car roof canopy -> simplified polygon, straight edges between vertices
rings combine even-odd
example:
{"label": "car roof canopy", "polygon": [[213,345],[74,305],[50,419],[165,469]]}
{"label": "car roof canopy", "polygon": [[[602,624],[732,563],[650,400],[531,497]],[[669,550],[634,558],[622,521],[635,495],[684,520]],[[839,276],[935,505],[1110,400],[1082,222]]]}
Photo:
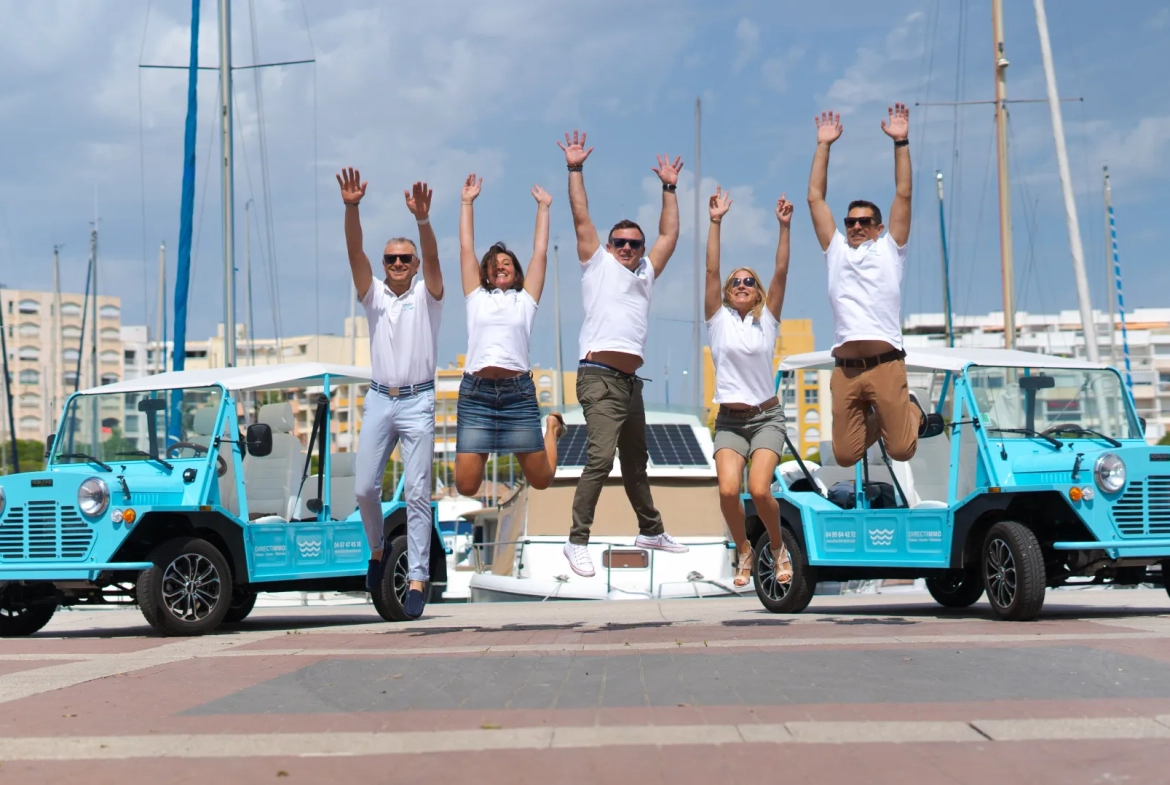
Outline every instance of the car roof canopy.
{"label": "car roof canopy", "polygon": [[[1030,367],[1041,368],[1102,370],[1109,366],[1076,359],[1018,350],[979,348],[907,348],[906,365],[908,369],[934,371],[962,371],[969,365],[997,367]],[[787,356],[778,367],[783,371],[830,369],[834,368],[834,358],[828,350]]]}
{"label": "car roof canopy", "polygon": [[327,375],[331,386],[351,384],[370,384],[370,371],[368,367],[310,362],[252,367],[218,368],[183,371],[174,371],[122,381],[81,391],[82,395],[145,392],[156,390],[205,387],[220,384],[229,390],[258,390],[308,386],[322,383]]}

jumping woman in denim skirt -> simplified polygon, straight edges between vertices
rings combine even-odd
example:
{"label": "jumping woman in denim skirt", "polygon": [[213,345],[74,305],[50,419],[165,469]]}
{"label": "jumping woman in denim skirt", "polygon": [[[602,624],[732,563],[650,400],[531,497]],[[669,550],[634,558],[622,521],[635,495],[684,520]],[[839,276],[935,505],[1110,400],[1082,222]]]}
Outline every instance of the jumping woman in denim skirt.
{"label": "jumping woman in denim skirt", "polygon": [[531,488],[545,490],[553,480],[557,463],[556,441],[564,431],[563,417],[557,413],[551,414],[542,435],[536,392],[529,364],[530,335],[544,283],[546,269],[551,196],[538,185],[531,190],[538,206],[533,251],[526,276],[515,254],[502,243],[493,244],[480,260],[474,250],[474,202],[481,190],[482,180],[471,174],[463,187],[460,223],[461,270],[466,307],[469,344],[458,402],[456,488],[461,495],[474,496],[480,487],[489,453],[515,455]]}
{"label": "jumping woman in denim skirt", "polygon": [[785,444],[786,430],[782,405],[775,394],[773,363],[789,263],[792,207],[783,194],[776,204],[779,232],[774,272],[767,290],[751,268],[736,268],[721,285],[720,256],[720,226],[732,203],[729,194],[718,189],[709,202],[710,223],[706,254],[705,315],[716,378],[715,401],[719,406],[715,427],[714,447],[721,509],[739,554],[734,586],[745,587],[750,580],[754,554],[746,536],[744,510],[739,498],[743,474],[750,458],[747,487],[769,536],[776,580],[783,585],[792,582],[792,563],[781,536],[778,504],[770,490]]}

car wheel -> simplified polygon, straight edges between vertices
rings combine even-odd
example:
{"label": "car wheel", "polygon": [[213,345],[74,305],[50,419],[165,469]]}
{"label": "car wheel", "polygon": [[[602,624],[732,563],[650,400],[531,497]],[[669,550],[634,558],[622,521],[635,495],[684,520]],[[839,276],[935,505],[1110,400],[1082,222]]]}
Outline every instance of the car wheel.
{"label": "car wheel", "polygon": [[1002,521],[991,527],[984,540],[982,555],[982,568],[984,587],[994,613],[1002,620],[1015,621],[1033,620],[1039,613],[1044,603],[1046,586],[1046,570],[1042,552],[1035,534],[1028,528],[1014,521]]}
{"label": "car wheel", "polygon": [[927,578],[925,582],[928,591],[934,600],[943,607],[952,608],[966,608],[977,602],[984,593],[984,586],[976,564],[962,570],[952,570],[941,576]]}
{"label": "car wheel", "polygon": [[206,634],[220,625],[229,611],[232,598],[232,577],[227,563],[221,552],[206,540],[192,537],[180,537],[168,541],[156,547],[147,558],[155,565],[140,573],[136,587],[137,600],[144,617],[160,634],[171,636],[192,636]]}
{"label": "car wheel", "polygon": [[791,531],[783,526],[781,530],[784,543],[789,552],[794,574],[791,582],[785,585],[776,581],[774,563],[771,551],[769,534],[765,531],[754,545],[756,557],[754,568],[756,594],[766,609],[774,613],[800,613],[810,604],[816,585],[814,572],[808,563],[802,548]]}
{"label": "car wheel", "polygon": [[230,624],[242,622],[253,610],[257,599],[257,593],[233,588],[231,600],[228,611],[224,616],[223,623]]}
{"label": "car wheel", "polygon": [[58,607],[54,600],[38,601],[29,601],[6,593],[5,597],[0,595],[0,637],[23,637],[31,635],[43,628],[51,619]]}
{"label": "car wheel", "polygon": [[[381,583],[377,590],[373,593],[372,598],[375,608],[381,617],[387,621],[408,621],[404,608],[404,603],[409,584],[409,573],[406,535],[399,535],[390,541]],[[429,593],[429,585],[424,592],[424,596]]]}

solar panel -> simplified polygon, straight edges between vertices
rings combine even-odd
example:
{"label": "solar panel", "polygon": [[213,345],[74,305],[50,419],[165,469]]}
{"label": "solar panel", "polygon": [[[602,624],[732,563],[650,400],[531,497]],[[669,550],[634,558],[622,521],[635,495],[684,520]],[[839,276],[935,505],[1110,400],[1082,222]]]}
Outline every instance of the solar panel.
{"label": "solar panel", "polygon": [[650,424],[646,426],[648,449],[651,462],[657,466],[707,466],[708,462],[691,427],[686,425],[674,424]]}
{"label": "solar panel", "polygon": [[558,466],[585,466],[587,453],[587,431],[584,425],[569,424],[565,426],[565,432],[558,443]]}

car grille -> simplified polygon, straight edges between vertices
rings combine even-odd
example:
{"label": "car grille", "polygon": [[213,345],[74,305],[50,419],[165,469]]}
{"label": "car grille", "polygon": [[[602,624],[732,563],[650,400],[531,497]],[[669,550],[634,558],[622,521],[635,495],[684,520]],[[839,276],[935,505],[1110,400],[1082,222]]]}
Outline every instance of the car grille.
{"label": "car grille", "polygon": [[1152,476],[1143,481],[1132,481],[1125,492],[1113,506],[1112,515],[1119,534],[1124,537],[1163,536],[1170,535],[1170,476]]}
{"label": "car grille", "polygon": [[10,507],[0,521],[0,561],[53,559],[80,560],[86,558],[94,539],[94,528],[83,520],[74,506],[59,505],[54,501],[30,501],[23,507]]}

